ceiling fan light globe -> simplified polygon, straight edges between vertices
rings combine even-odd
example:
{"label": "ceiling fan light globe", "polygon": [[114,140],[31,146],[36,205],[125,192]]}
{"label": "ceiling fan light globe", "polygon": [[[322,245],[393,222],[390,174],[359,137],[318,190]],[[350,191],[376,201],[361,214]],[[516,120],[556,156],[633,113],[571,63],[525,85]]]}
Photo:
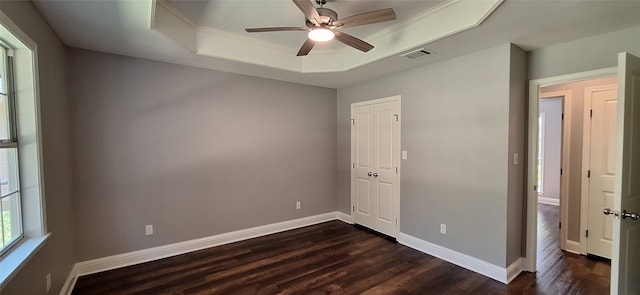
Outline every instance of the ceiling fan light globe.
{"label": "ceiling fan light globe", "polygon": [[324,28],[318,28],[310,31],[309,31],[308,35],[309,39],[310,39],[317,42],[323,42],[328,41],[333,39],[335,35],[334,32],[328,29]]}

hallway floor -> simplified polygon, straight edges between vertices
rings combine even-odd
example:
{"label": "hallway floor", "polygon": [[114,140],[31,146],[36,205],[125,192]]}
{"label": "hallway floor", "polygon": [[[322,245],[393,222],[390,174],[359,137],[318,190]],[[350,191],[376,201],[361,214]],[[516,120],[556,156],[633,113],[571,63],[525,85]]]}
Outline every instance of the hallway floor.
{"label": "hallway floor", "polygon": [[526,294],[534,293],[551,294],[609,294],[610,282],[610,262],[606,260],[588,257],[560,250],[559,206],[538,204],[538,249],[537,253],[538,273],[522,273],[509,287],[523,283],[533,285],[521,287],[523,291],[530,290],[534,292],[522,292]]}

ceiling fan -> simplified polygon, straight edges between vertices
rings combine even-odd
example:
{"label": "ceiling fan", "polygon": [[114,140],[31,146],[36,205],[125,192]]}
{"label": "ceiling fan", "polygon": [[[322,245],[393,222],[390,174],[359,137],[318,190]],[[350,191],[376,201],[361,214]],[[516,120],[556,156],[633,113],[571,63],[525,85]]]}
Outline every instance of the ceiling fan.
{"label": "ceiling fan", "polygon": [[300,10],[304,13],[306,20],[306,27],[279,27],[257,28],[249,28],[245,31],[250,33],[259,32],[292,31],[307,31],[309,35],[307,39],[299,50],[296,56],[304,56],[308,54],[317,42],[323,42],[335,39],[353,48],[366,52],[374,48],[374,46],[354,36],[338,31],[339,29],[361,25],[370,24],[397,19],[394,10],[390,8],[367,12],[340,19],[334,10],[322,7],[326,4],[327,0],[314,0],[321,8],[317,8],[308,0],[292,0]]}

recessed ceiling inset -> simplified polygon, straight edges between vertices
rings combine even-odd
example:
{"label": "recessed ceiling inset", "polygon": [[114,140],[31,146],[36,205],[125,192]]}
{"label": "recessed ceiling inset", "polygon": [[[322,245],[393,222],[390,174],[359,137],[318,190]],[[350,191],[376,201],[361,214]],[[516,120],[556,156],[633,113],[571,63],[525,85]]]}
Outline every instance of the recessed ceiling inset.
{"label": "recessed ceiling inset", "polygon": [[[190,1],[179,1],[155,0],[150,19],[149,28],[192,51],[197,55],[261,66],[298,73],[330,73],[345,72],[407,51],[480,25],[505,0],[435,0],[435,5],[424,6],[432,1],[329,1],[331,7],[352,16],[341,19],[334,10],[323,7],[318,8],[309,0],[294,0],[294,6],[288,1],[270,1],[269,6],[257,7],[250,1],[222,0]],[[309,41],[308,36],[286,31],[301,31],[306,33],[315,27],[328,28],[339,42],[325,42]],[[215,27],[205,26],[215,19],[207,16],[210,12],[218,12],[219,19],[235,14],[248,14],[233,27],[224,22]],[[257,34],[248,33],[241,27],[244,22],[249,27],[266,27],[253,30],[272,33]],[[300,21],[300,11],[304,12],[306,26],[296,26]],[[409,4],[425,9],[418,12],[407,10]],[[336,47],[335,44],[346,44],[348,47]],[[207,4],[196,9],[192,5]],[[353,48],[369,52],[365,54]],[[395,22],[384,22],[396,18]],[[296,52],[303,57],[295,57]],[[289,27],[276,27],[281,24]]]}
{"label": "recessed ceiling inset", "polygon": [[324,7],[326,0],[315,0],[321,8],[317,8],[308,0],[293,0],[294,4],[302,11],[305,16],[306,27],[282,27],[250,28],[245,30],[250,33],[263,32],[292,31],[308,31],[308,37],[299,50],[296,56],[306,56],[311,50],[317,42],[324,42],[335,39],[349,46],[364,52],[370,51],[374,46],[356,37],[337,30],[344,28],[395,20],[396,16],[392,8],[383,9],[362,13],[341,19],[339,19],[336,11]]}

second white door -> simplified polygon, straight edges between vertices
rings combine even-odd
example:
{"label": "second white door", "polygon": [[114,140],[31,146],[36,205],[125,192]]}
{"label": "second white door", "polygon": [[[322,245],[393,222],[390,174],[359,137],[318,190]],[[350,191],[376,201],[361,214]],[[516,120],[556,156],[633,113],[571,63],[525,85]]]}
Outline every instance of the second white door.
{"label": "second white door", "polygon": [[604,208],[613,208],[614,185],[616,165],[615,161],[616,149],[617,89],[616,85],[592,87],[585,90],[587,104],[592,104],[589,111],[590,123],[590,133],[585,135],[589,137],[589,146],[587,175],[588,203],[588,217],[587,253],[611,259],[611,249],[613,230],[612,218],[608,218],[602,213]]}
{"label": "second white door", "polygon": [[399,216],[400,174],[399,168],[400,160],[400,96],[352,104],[351,110],[352,116],[351,142],[352,160],[351,185],[352,211],[354,222],[393,237],[397,237],[399,230],[398,220]]}

